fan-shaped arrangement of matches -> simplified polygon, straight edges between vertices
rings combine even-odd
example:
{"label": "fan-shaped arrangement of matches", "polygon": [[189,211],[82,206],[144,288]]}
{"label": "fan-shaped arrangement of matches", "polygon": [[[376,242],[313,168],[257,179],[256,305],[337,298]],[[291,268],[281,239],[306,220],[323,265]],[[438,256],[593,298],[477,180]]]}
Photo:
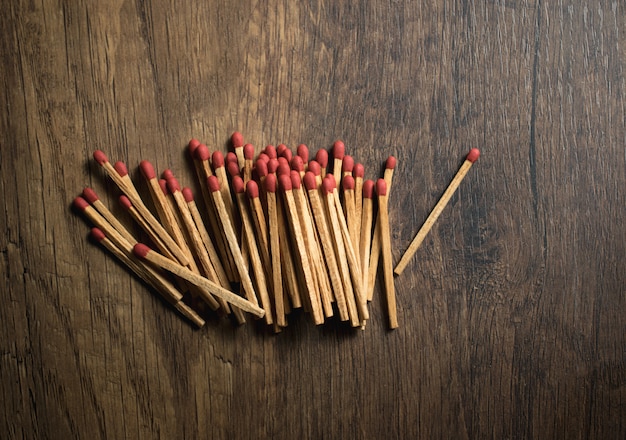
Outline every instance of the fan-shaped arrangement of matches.
{"label": "fan-shaped arrangement of matches", "polygon": [[385,295],[390,328],[397,327],[387,203],[396,161],[392,155],[387,159],[383,179],[365,180],[364,167],[347,154],[341,140],[333,144],[330,164],[328,151],[321,149],[311,160],[306,145],[298,145],[295,155],[286,145],[268,146],[255,158],[255,146],[244,143],[241,134],[235,132],[231,137],[233,150],[225,156],[219,151],[210,152],[207,146],[194,139],[188,145],[200,186],[202,203],[198,203],[189,187],[182,188],[171,170],[163,170],[161,180],[149,161],[142,161],[139,166],[150,193],[152,210],[144,202],[122,162],[111,164],[103,151],[96,151],[93,156],[123,193],[119,202],[150,239],[150,245],[139,242],[139,238],[106,207],[92,189],[86,188],[73,204],[93,223],[92,236],[130,269],[146,282],[177,310],[197,326],[204,325],[201,309],[207,307],[233,317],[239,323],[245,323],[248,314],[263,320],[277,331],[286,326],[292,309],[303,308],[317,326],[335,315],[353,327],[363,328],[369,318],[368,303],[372,298],[379,261],[382,257]]}

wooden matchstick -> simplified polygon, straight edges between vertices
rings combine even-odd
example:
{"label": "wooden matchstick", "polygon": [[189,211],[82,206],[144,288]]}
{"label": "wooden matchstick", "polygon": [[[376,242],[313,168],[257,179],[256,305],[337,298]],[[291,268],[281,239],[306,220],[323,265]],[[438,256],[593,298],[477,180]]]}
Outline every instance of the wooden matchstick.
{"label": "wooden matchstick", "polygon": [[359,249],[359,238],[357,235],[357,222],[360,223],[361,219],[356,217],[355,200],[355,181],[351,174],[348,174],[343,177],[342,182],[344,200],[344,204],[343,208],[352,244],[353,249]]}
{"label": "wooden matchstick", "polygon": [[252,144],[246,144],[243,151],[244,153],[244,165],[242,173],[245,185],[251,180],[252,176],[252,172],[254,160],[254,155],[255,149]]}
{"label": "wooden matchstick", "polygon": [[236,231],[239,231],[240,227],[240,220],[236,214],[236,210],[235,210],[229,182],[227,175],[223,153],[218,150],[213,152],[212,157],[212,163],[214,172],[219,182],[221,192],[225,207],[233,226]]}
{"label": "wooden matchstick", "polygon": [[137,243],[133,249],[135,255],[148,261],[201,288],[201,292],[207,291],[214,295],[223,299],[231,304],[260,318],[265,314],[264,310],[253,303],[220,286],[201,276],[196,274],[185,267],[179,264],[151,249],[143,243]]}
{"label": "wooden matchstick", "polygon": [[135,237],[128,231],[108,208],[99,198],[96,192],[92,189],[87,187],[83,191],[83,197],[106,219],[127,241],[132,242],[136,241]]}
{"label": "wooden matchstick", "polygon": [[408,248],[405,252],[393,271],[399,276],[406,267],[426,236],[452,197],[454,193],[473,164],[480,157],[480,151],[476,148],[472,148],[468,153],[464,162],[443,194],[427,218]]}
{"label": "wooden matchstick", "polygon": [[91,231],[91,236],[140,278],[154,288],[162,297],[182,314],[199,328],[205,326],[205,321],[192,309],[182,301],[182,294],[167,280],[155,271],[151,271],[130,256],[115,245],[112,241],[107,238],[105,234],[101,229],[94,227]]}
{"label": "wooden matchstick", "polygon": [[[356,230],[357,244],[360,240],[360,237],[363,199],[364,168],[364,166],[360,163],[356,163],[353,168],[353,176],[355,180],[355,216],[357,220],[356,225]],[[354,250],[358,250],[357,246]]]}
{"label": "wooden matchstick", "polygon": [[320,165],[320,173],[322,178],[324,178],[326,174],[327,170],[328,162],[329,158],[328,157],[328,153],[325,149],[321,149],[319,150],[318,150],[315,157],[315,161]]}
{"label": "wooden matchstick", "polygon": [[240,169],[244,168],[245,159],[244,154],[244,139],[242,134],[238,132],[234,132],[231,136],[231,142],[235,152],[237,158],[237,162]]}
{"label": "wooden matchstick", "polygon": [[332,152],[333,150],[333,175],[335,180],[336,188],[340,188],[341,176],[343,159],[345,155],[345,146],[342,141],[338,140],[333,145]]}
{"label": "wooden matchstick", "polygon": [[387,189],[385,179],[379,179],[376,183],[376,188],[378,199],[380,227],[381,229],[381,245],[383,265],[383,272],[389,323],[389,328],[394,329],[398,327],[397,312],[394,282],[393,275],[393,266],[391,250],[391,245],[389,225]]}
{"label": "wooden matchstick", "polygon": [[[280,234],[278,218],[278,207],[276,197],[276,179],[274,175],[266,180],[267,215],[269,228],[269,248],[271,259],[270,267],[272,282],[272,288],[277,325],[284,327],[287,325],[285,314],[284,292],[283,285],[283,271],[281,265]],[[248,183],[247,190],[253,193],[250,197],[253,199],[259,199],[254,197],[254,189],[251,190],[251,185],[254,181]]]}
{"label": "wooden matchstick", "polygon": [[362,274],[362,286],[363,292],[366,292],[369,273],[368,274],[371,243],[373,218],[373,200],[374,182],[368,179],[363,184],[363,200],[361,224],[359,249],[361,262]]}

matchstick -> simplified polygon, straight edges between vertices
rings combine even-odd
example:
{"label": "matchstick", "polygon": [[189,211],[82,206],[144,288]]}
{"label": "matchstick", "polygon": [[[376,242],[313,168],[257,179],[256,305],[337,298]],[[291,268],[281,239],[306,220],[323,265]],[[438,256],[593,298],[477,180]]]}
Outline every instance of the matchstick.
{"label": "matchstick", "polygon": [[408,248],[405,252],[394,270],[395,274],[400,275],[406,267],[417,250],[441,213],[444,209],[452,197],[454,193],[473,164],[480,157],[480,151],[476,148],[472,148],[468,153],[464,162],[443,194],[427,218]]}
{"label": "matchstick", "polygon": [[136,241],[135,237],[128,231],[108,208],[100,200],[98,195],[92,188],[86,187],[83,191],[83,197],[106,219],[127,241],[132,242]]}
{"label": "matchstick", "polygon": [[232,198],[230,186],[226,171],[224,157],[222,151],[214,151],[212,155],[212,163],[214,172],[220,184],[220,189],[225,206],[230,219],[235,230],[239,231],[240,226],[240,222],[234,207],[234,202]]}
{"label": "matchstick", "polygon": [[315,161],[320,165],[321,177],[324,178],[326,174],[327,170],[328,162],[329,158],[328,157],[328,153],[325,149],[322,149],[318,150],[315,157]]}
{"label": "matchstick", "polygon": [[335,184],[336,188],[340,188],[341,176],[343,159],[345,155],[345,144],[339,140],[334,143],[332,150],[333,152],[333,175],[335,180]]}
{"label": "matchstick", "polygon": [[306,173],[307,169],[307,164],[309,160],[309,151],[308,147],[304,144],[299,144],[296,150],[297,157],[298,155],[302,160],[305,168],[304,170]]}
{"label": "matchstick", "polygon": [[[280,234],[278,218],[278,207],[276,197],[276,179],[273,174],[270,178],[266,179],[267,214],[269,230],[269,253],[271,257],[270,267],[272,283],[272,290],[274,301],[274,307],[277,325],[284,327],[287,325],[285,314],[284,292],[283,285],[283,271],[281,265]],[[258,197],[254,197],[255,193],[254,187],[250,185],[255,181],[250,181],[247,186],[247,190],[251,199],[258,199]],[[258,186],[255,191],[258,193]],[[291,280],[286,281],[288,284]],[[289,274],[285,273],[286,277]]]}
{"label": "matchstick", "polygon": [[351,174],[348,174],[343,177],[342,181],[344,200],[344,204],[343,208],[352,244],[353,249],[357,250],[359,247],[359,238],[357,235],[357,222],[361,223],[361,219],[356,217],[355,200],[355,181]]}
{"label": "matchstick", "polygon": [[[357,220],[356,225],[356,231],[357,243],[359,242],[360,238],[361,225],[363,198],[364,167],[361,163],[356,163],[353,168],[353,175],[355,182],[355,216]],[[354,249],[358,251],[358,247]]]}
{"label": "matchstick", "polygon": [[107,238],[105,234],[101,229],[94,227],[91,231],[91,236],[140,278],[151,286],[169,303],[184,316],[201,329],[205,324],[205,321],[192,309],[182,301],[182,294],[167,280],[155,271],[150,271],[138,261],[136,261],[115,245],[112,241]]}
{"label": "matchstick", "polygon": [[244,139],[242,134],[236,131],[231,135],[231,142],[235,152],[239,169],[243,169],[245,161],[244,152]]}
{"label": "matchstick", "polygon": [[373,199],[374,181],[368,179],[363,184],[363,205],[361,223],[360,238],[359,247],[362,272],[362,286],[363,292],[366,292],[369,273],[368,274],[371,243],[373,218]]}
{"label": "matchstick", "polygon": [[254,160],[254,155],[255,149],[252,144],[246,144],[244,147],[244,165],[242,173],[243,174],[244,184],[251,180],[252,176],[252,172]]}
{"label": "matchstick", "polygon": [[389,328],[394,329],[398,327],[395,291],[393,275],[393,266],[391,248],[388,211],[388,203],[386,183],[384,179],[379,179],[376,183],[376,190],[378,198],[379,213],[379,217],[381,232],[381,245],[383,265],[383,272],[389,323]]}
{"label": "matchstick", "polygon": [[185,267],[154,251],[142,243],[137,243],[133,249],[135,255],[148,261],[201,288],[201,292],[208,292],[229,302],[230,304],[250,313],[257,317],[262,318],[265,314],[264,310],[253,303],[220,286],[201,276],[194,273]]}

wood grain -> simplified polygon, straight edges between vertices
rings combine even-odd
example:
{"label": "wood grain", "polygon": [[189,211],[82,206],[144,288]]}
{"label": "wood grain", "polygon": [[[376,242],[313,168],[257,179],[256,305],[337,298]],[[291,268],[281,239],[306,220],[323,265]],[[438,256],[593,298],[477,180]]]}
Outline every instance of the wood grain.
{"label": "wood grain", "polygon": [[[334,2],[245,1],[181,2],[164,1],[30,2],[8,1],[0,13],[0,231],[0,274],[3,303],[0,309],[0,430],[5,438],[611,438],[626,439],[626,126],[626,13],[621,1],[562,0]],[[159,171],[170,166],[186,185],[196,181],[184,146],[192,136],[223,152],[234,129],[255,145],[306,143],[313,152],[342,138],[349,153],[364,164],[367,178],[377,178],[389,153],[399,158],[389,204],[394,258],[398,259],[472,147],[481,147],[482,154],[396,286],[400,329],[388,333],[379,284],[366,331],[354,331],[336,320],[317,328],[299,311],[289,317],[289,327],[276,337],[259,322],[237,327],[212,315],[202,330],[192,328],[130,273],[86,239],[88,226],[69,206],[85,185],[93,187],[111,207],[119,194],[90,158],[94,149],[103,149],[112,161],[125,160],[137,184],[139,160],[148,158]]]}

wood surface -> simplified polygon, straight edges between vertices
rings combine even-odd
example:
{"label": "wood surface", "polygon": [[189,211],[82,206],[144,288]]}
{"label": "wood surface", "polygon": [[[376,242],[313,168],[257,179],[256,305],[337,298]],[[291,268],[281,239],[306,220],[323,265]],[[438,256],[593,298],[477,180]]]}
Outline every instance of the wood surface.
{"label": "wood surface", "polygon": [[[15,1],[4,1],[0,17],[0,230],[0,332],[0,433],[8,439],[263,438],[626,439],[626,99],[626,7],[619,1],[566,0],[307,2],[273,1]],[[112,257],[87,239],[88,225],[70,206],[84,186],[92,186],[118,214],[117,190],[90,156],[98,148],[127,164],[141,194],[150,198],[137,167],[141,159],[151,160],[158,172],[170,167],[186,186],[197,182],[184,146],[192,136],[223,152],[234,129],[257,146],[306,143],[313,152],[342,138],[348,153],[364,164],[367,178],[378,178],[389,153],[399,158],[389,203],[394,262],[399,258],[473,146],[483,151],[408,268],[396,281],[399,329],[388,332],[379,280],[366,330],[354,330],[337,319],[317,328],[301,311],[289,316],[289,327],[278,335],[252,318],[244,327],[210,315],[206,327],[197,331]]]}

